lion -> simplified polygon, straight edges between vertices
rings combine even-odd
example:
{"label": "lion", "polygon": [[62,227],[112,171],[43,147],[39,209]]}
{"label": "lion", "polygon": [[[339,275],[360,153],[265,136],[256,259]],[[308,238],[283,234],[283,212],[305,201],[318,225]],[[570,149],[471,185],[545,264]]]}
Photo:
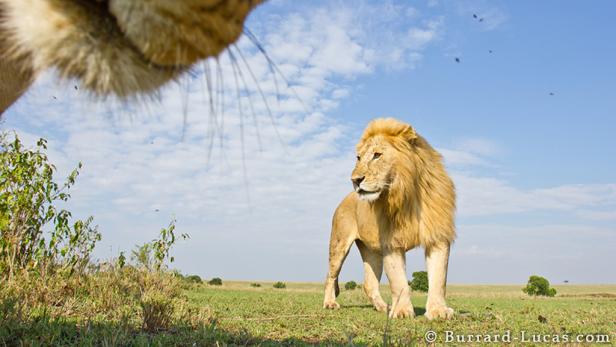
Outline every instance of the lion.
{"label": "lion", "polygon": [[239,38],[243,31],[245,18],[262,0],[0,0],[0,115],[25,92],[39,73],[52,67],[56,69],[61,77],[78,79],[81,86],[98,96],[114,94],[122,98],[134,96],[149,95],[190,68],[197,61],[210,57],[215,57]]}
{"label": "lion", "polygon": [[427,141],[417,133],[412,126],[391,118],[382,118],[370,121],[356,147],[357,161],[351,176],[354,191],[346,196],[337,208],[333,218],[329,250],[329,268],[325,285],[324,308],[333,309],[341,307],[335,300],[339,293],[338,278],[343,263],[353,242],[357,245],[364,263],[365,277],[363,289],[377,311],[387,311],[388,307],[380,295],[379,284],[383,268],[388,278],[392,294],[392,305],[388,316],[392,318],[414,317],[406,274],[406,252],[418,246],[424,247],[429,281],[429,289],[425,314],[428,319],[450,319],[454,312],[445,302],[447,272],[450,247],[456,236],[454,220],[455,212],[455,188],[443,165],[441,155],[429,145]]}

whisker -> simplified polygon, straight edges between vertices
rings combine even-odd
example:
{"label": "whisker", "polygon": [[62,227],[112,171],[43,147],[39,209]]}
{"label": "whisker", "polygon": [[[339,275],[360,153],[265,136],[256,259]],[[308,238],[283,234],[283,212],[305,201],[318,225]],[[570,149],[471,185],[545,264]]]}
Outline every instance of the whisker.
{"label": "whisker", "polygon": [[212,78],[210,69],[209,60],[205,60],[203,63],[205,80],[206,80],[208,99],[210,111],[209,119],[208,132],[208,140],[207,163],[209,164],[211,159],[211,155],[213,151],[213,147],[215,139],[216,132],[218,129],[218,124],[216,110],[214,104],[212,84]]}
{"label": "whisker", "polygon": [[262,99],[273,127],[280,143],[282,144],[284,152],[288,154],[287,147],[286,149],[286,144],[283,140],[280,134],[274,117],[268,103],[264,93],[258,81],[246,59],[239,48],[236,47],[238,54],[244,63],[248,70],[253,80]]}
{"label": "whisker", "polygon": [[[231,59],[231,67],[232,67],[237,95],[238,109],[240,117],[240,135],[241,143],[242,161],[244,181],[246,188],[247,199],[250,203],[250,197],[248,187],[249,187],[248,182],[246,163],[245,145],[244,136],[244,132],[243,115],[242,108],[240,87],[238,79],[237,67],[234,59]],[[227,52],[231,55],[229,51]]]}
{"label": "whisker", "polygon": [[[238,74],[243,84],[246,91],[248,100],[256,130],[257,139],[258,143],[259,151],[262,151],[262,146],[259,127],[257,118],[251,96],[251,92],[248,90],[248,86],[241,71],[241,68],[236,59],[230,47],[228,51],[230,57],[232,61],[232,64],[236,65],[238,70]],[[234,44],[232,48],[237,48]]]}
{"label": "whisker", "polygon": [[189,84],[187,80],[189,78],[185,77],[179,81],[179,83],[181,100],[183,121],[182,128],[181,141],[184,143],[187,130],[188,104],[189,94]]}
{"label": "whisker", "polygon": [[277,80],[275,71],[273,67],[273,61],[269,57],[266,52],[259,40],[256,37],[248,28],[244,28],[244,32],[249,39],[255,46],[265,58],[268,63],[268,67],[273,78],[275,87],[276,93],[277,102],[280,103],[280,93]]}
{"label": "whisker", "polygon": [[277,72],[294,95],[297,100],[301,103],[303,108],[306,113],[310,112],[308,108],[303,101],[299,96],[296,91],[279,68],[268,55],[265,50],[254,35],[250,30],[246,29],[244,31],[249,38],[255,45],[262,54],[266,59],[272,68]]}
{"label": "whisker", "polygon": [[218,90],[217,97],[220,107],[220,113],[221,117],[220,121],[219,144],[219,149],[222,156],[226,159],[223,148],[224,146],[224,119],[225,109],[224,86],[224,82],[223,75],[220,62],[218,58],[216,58],[217,70],[217,88]]}

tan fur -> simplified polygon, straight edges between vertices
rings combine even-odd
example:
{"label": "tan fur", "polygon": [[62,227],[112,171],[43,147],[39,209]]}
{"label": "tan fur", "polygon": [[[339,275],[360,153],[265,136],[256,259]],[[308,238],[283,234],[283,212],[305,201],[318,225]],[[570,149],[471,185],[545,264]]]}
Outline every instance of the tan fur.
{"label": "tan fur", "polygon": [[454,312],[445,304],[445,287],[450,245],[455,238],[454,216],[455,212],[455,196],[454,185],[444,169],[441,156],[408,124],[390,118],[373,120],[366,129],[357,146],[358,161],[352,175],[355,191],[349,194],[338,207],[334,215],[330,244],[328,275],[326,281],[324,308],[336,308],[340,306],[334,301],[338,291],[337,278],[345,258],[353,242],[357,244],[364,262],[365,274],[364,290],[377,310],[384,310],[386,306],[377,289],[383,266],[388,277],[392,291],[391,317],[409,317],[415,315],[410,301],[406,275],[405,252],[420,245],[426,249],[426,261],[430,286],[425,316],[429,318],[450,318]]}
{"label": "tan fur", "polygon": [[[0,0],[0,40],[4,49],[0,53],[1,70],[21,71],[20,75],[0,75],[0,91],[8,90],[0,99],[16,99],[9,94],[22,94],[9,87],[17,81],[19,86],[31,80],[30,76],[34,76],[49,68],[56,68],[62,77],[79,79],[82,86],[98,95],[114,94],[125,97],[151,93],[186,70],[198,60],[218,55],[241,35],[244,21],[250,11],[263,0],[22,0]],[[7,108],[1,105],[0,114]]]}

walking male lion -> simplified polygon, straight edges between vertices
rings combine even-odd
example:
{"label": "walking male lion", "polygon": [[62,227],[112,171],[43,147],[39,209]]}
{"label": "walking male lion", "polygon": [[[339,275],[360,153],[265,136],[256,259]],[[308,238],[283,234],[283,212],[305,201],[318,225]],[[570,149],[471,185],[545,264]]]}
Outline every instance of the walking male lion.
{"label": "walking male lion", "polygon": [[409,125],[394,119],[374,119],[366,128],[357,146],[357,162],[351,177],[355,191],[346,196],[334,213],[329,252],[329,269],[325,286],[324,308],[340,308],[335,299],[339,292],[338,277],[342,265],[353,242],[357,245],[364,263],[365,277],[363,289],[377,310],[386,311],[388,307],[380,295],[379,284],[383,267],[389,280],[392,294],[392,305],[389,315],[393,318],[414,316],[406,274],[406,252],[418,246],[424,246],[429,282],[429,289],[425,315],[429,319],[450,319],[454,311],[446,305],[445,297],[448,262],[450,246],[455,238],[454,216],[455,212],[455,192],[453,183],[444,168],[441,155],[436,151]]}

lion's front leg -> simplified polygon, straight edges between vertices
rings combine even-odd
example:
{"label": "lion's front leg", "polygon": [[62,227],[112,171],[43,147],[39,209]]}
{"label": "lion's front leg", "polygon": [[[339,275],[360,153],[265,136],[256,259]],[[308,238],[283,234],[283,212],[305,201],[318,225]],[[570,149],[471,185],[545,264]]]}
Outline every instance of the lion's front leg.
{"label": "lion's front leg", "polygon": [[426,307],[425,317],[430,320],[438,318],[445,319],[449,319],[453,317],[454,311],[446,305],[445,297],[446,291],[446,284],[450,244],[441,244],[430,247],[426,249],[426,261],[429,285],[428,297]]}
{"label": "lion's front leg", "polygon": [[381,253],[368,248],[362,243],[358,241],[357,245],[360,251],[361,256],[364,263],[364,275],[365,273],[363,288],[365,293],[368,297],[377,311],[386,312],[388,307],[382,298],[379,289],[380,281],[383,269],[383,257]]}
{"label": "lion's front leg", "polygon": [[392,295],[392,306],[389,315],[392,318],[397,318],[414,317],[414,310],[410,298],[410,293],[406,275],[406,259],[404,250],[386,250],[384,256],[383,261],[385,271],[389,281]]}

